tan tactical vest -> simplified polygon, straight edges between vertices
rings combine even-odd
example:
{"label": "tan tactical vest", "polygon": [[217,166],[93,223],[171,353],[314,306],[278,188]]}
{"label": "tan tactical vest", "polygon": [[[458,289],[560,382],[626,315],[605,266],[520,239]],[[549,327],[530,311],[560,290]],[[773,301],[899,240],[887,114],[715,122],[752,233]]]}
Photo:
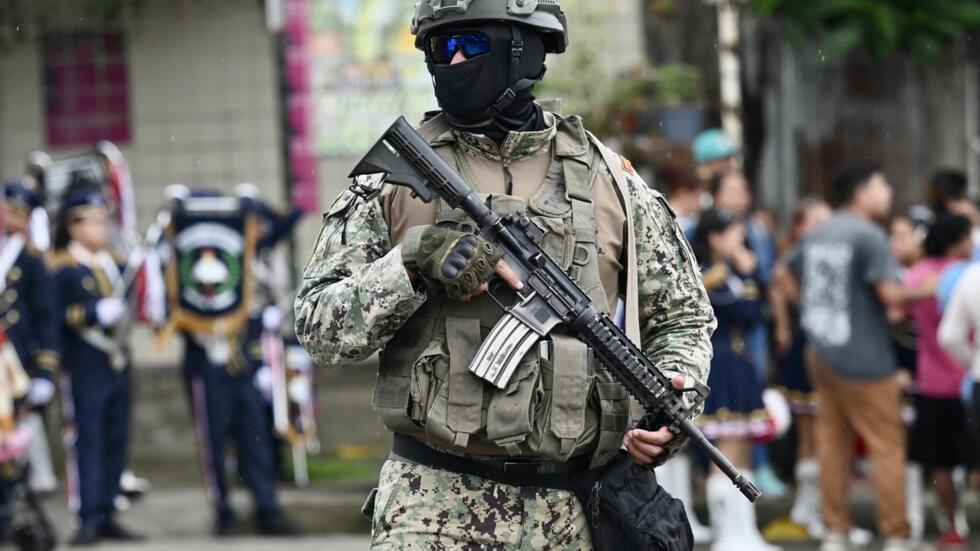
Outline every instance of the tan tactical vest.
{"label": "tan tactical vest", "polygon": [[[485,337],[501,317],[501,308],[486,294],[465,304],[442,297],[431,299],[398,332],[381,353],[379,376],[372,405],[390,430],[417,437],[442,448],[480,456],[523,456],[561,461],[590,452],[595,466],[603,463],[619,448],[629,420],[629,401],[625,389],[592,357],[589,349],[580,341],[557,330],[524,358],[507,388],[499,390],[469,372],[469,365]],[[597,308],[608,313],[607,286],[619,291],[615,280],[603,285],[598,261],[597,224],[592,187],[601,163],[597,150],[590,143],[578,118],[557,119],[557,134],[544,181],[529,199],[503,194],[480,194],[499,215],[526,212],[545,233],[541,246],[591,296]],[[476,227],[464,213],[440,201],[429,223],[470,232]],[[456,144],[435,142],[436,151],[461,174],[472,176]],[[423,125],[419,132],[431,142],[450,129],[439,116]],[[395,195],[394,201],[411,201],[414,209],[420,204],[405,194]],[[514,294],[498,288],[492,291],[508,301]],[[400,243],[401,235],[392,235],[393,245]],[[391,227],[405,226],[389,219]]]}

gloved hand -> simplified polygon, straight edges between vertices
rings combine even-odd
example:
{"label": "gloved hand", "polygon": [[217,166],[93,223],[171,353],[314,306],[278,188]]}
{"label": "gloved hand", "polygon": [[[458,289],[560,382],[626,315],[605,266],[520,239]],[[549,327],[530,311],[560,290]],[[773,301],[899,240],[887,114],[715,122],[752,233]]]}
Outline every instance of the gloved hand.
{"label": "gloved hand", "polygon": [[56,389],[55,384],[46,379],[40,378],[36,378],[32,380],[27,396],[28,403],[33,407],[38,407],[47,405],[54,396]]}
{"label": "gloved hand", "polygon": [[494,276],[497,263],[503,256],[499,249],[479,236],[439,227],[427,226],[410,229],[403,244],[403,253],[407,267],[415,269],[424,277],[442,284],[448,297],[457,300],[474,294],[486,282]]}
{"label": "gloved hand", "polygon": [[120,320],[126,309],[126,303],[121,299],[113,297],[100,299],[96,304],[96,316],[99,324],[106,328],[112,327]]}

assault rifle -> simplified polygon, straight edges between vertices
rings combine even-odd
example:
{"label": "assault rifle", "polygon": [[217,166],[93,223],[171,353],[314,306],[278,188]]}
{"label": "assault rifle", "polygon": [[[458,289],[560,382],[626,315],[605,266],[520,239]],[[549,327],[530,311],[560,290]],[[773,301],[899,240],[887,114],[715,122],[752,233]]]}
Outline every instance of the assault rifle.
{"label": "assault rifle", "polygon": [[[480,199],[472,187],[455,172],[401,116],[353,170],[351,177],[384,173],[386,182],[410,188],[413,195],[425,202],[442,199],[454,208],[460,208],[476,223],[483,238],[495,244],[502,250],[505,260],[525,285],[518,293],[518,299],[484,341],[471,365],[471,371],[499,388],[504,388],[519,361],[530,348],[559,324],[565,324],[572,334],[590,347],[601,361],[654,418],[665,422],[672,432],[685,434],[724,472],[751,502],[762,494],[701,432],[691,420],[692,412],[685,405],[681,393],[673,389],[671,380],[645,356],[612,319],[595,308],[589,296],[537,245],[544,233],[526,215],[497,215]],[[695,389],[697,403],[703,402],[707,389],[702,386]]]}

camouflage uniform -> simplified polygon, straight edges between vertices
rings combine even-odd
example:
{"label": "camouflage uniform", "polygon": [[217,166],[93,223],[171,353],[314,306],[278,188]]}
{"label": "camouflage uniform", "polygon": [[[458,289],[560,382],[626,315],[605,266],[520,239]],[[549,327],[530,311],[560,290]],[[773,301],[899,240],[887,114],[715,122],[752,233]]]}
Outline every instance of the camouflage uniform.
{"label": "camouflage uniform", "polygon": [[[296,334],[319,365],[338,366],[360,361],[417,331],[417,318],[429,316],[432,300],[410,282],[403,261],[400,243],[408,227],[434,223],[439,207],[408,198],[405,189],[382,185],[374,178],[360,179],[360,188],[376,190],[364,201],[348,190],[325,213],[323,228],[306,269],[296,304]],[[569,491],[509,486],[475,477],[389,460],[383,470],[373,518],[375,549],[412,548],[591,549],[581,507]],[[694,258],[664,199],[639,178],[624,159],[636,241],[639,310],[642,350],[663,370],[682,373],[704,383],[711,355],[710,335],[715,322]],[[505,174],[516,198],[535,196],[546,171],[552,177],[555,157],[569,148],[569,129],[585,134],[578,119],[561,119],[549,113],[545,130],[510,134],[500,148],[490,139],[453,130],[422,133],[442,155],[455,159],[456,168],[477,190],[489,193],[504,188]],[[626,216],[615,195],[611,172],[598,156],[592,155],[590,176],[595,198],[595,239],[602,286],[590,293],[603,310],[612,311],[620,294]],[[456,442],[425,426],[425,415],[438,409],[423,401],[422,416],[394,423],[381,414],[390,430],[411,435],[438,449],[478,458],[505,455],[561,461],[569,456],[522,442],[505,452],[486,433],[487,410],[483,410],[483,431]],[[619,448],[626,422],[604,435],[594,426],[611,418],[626,418],[628,411],[598,411],[599,396],[584,413],[588,427],[567,453],[577,456],[610,447]],[[599,366],[582,384],[592,389],[605,370]],[[669,447],[672,454],[683,445],[683,438],[676,438]],[[596,452],[595,466],[609,458]],[[412,399],[419,390],[413,373]],[[449,308],[481,308],[456,304]],[[622,388],[614,381],[603,386]],[[550,387],[535,387],[546,394]]]}
{"label": "camouflage uniform", "polygon": [[507,486],[474,476],[433,469],[401,461],[388,461],[382,468],[372,521],[372,549],[384,551],[390,550],[485,549],[586,551],[592,548],[582,506],[572,493],[543,488]]}

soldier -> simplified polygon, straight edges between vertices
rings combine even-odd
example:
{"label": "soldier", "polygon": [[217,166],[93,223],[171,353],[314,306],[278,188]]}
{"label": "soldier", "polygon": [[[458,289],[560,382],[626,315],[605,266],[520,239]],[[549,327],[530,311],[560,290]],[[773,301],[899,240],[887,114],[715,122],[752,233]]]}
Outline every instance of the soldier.
{"label": "soldier", "polygon": [[50,262],[60,303],[59,314],[63,322],[64,373],[62,379],[70,508],[79,515],[79,528],[71,542],[76,545],[92,545],[101,539],[132,541],[140,538],[119,525],[115,518],[114,500],[120,491],[120,478],[125,466],[130,424],[131,390],[131,374],[128,350],[118,344],[115,333],[125,329],[117,325],[124,316],[126,305],[116,287],[121,285],[121,261],[107,250],[109,235],[109,213],[107,199],[92,183],[81,177],[66,193],[58,220],[53,252]]}
{"label": "soldier", "polygon": [[[394,437],[393,453],[382,469],[379,486],[365,507],[373,513],[373,549],[524,548],[592,549],[583,507],[567,487],[567,473],[608,462],[624,444],[638,464],[660,465],[685,443],[665,428],[631,429],[628,394],[604,366],[592,360],[587,346],[560,328],[527,355],[503,391],[470,373],[469,362],[502,313],[486,293],[493,269],[514,288],[521,284],[480,237],[466,234],[475,224],[444,203],[425,204],[400,187],[380,187],[376,178],[361,178],[328,209],[295,305],[297,335],[320,366],[358,363],[380,349],[380,369],[372,405]],[[417,47],[424,51],[441,109],[422,123],[419,132],[502,215],[526,211],[545,232],[541,246],[590,294],[596,307],[611,312],[635,288],[640,299],[623,310],[638,314],[643,349],[661,369],[681,374],[672,379],[676,388],[688,377],[703,383],[707,375],[714,318],[692,254],[663,197],[648,188],[626,159],[614,155],[584,130],[581,119],[543,111],[531,90],[545,72],[545,54],[564,52],[567,42],[566,21],[557,1],[477,0],[466,2],[431,0],[418,3],[413,26]],[[637,278],[629,277],[631,262],[638,268]]]}
{"label": "soldier", "polygon": [[[191,403],[198,436],[206,493],[214,508],[213,531],[216,536],[231,536],[237,528],[237,518],[230,504],[230,495],[225,468],[225,449],[230,437],[237,443],[238,472],[251,489],[256,505],[256,523],[260,534],[272,536],[294,536],[302,533],[282,512],[276,496],[277,473],[270,440],[271,432],[262,397],[255,381],[255,375],[262,362],[261,336],[262,322],[260,309],[250,316],[243,329],[230,335],[185,331],[184,377]],[[268,206],[258,201],[252,192],[241,196],[243,208],[256,214],[264,221],[267,229],[254,246],[261,248],[270,234],[281,236],[289,232],[280,225],[292,226],[296,219],[291,216],[275,217]],[[200,277],[208,277],[207,271],[214,272],[215,281],[222,281],[224,266],[216,261],[208,264],[200,263]],[[211,191],[200,190],[189,193],[189,197],[219,197]]]}

